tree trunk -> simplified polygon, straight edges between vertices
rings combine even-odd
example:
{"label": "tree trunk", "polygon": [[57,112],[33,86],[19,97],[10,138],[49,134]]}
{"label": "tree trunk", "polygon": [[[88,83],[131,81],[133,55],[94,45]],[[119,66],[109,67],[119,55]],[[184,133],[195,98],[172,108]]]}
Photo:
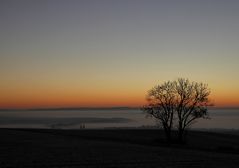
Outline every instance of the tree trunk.
{"label": "tree trunk", "polygon": [[183,142],[183,136],[184,132],[183,125],[181,121],[179,121],[178,130],[178,142],[181,143]]}
{"label": "tree trunk", "polygon": [[166,127],[164,127],[164,131],[166,136],[167,142],[171,142],[171,129]]}
{"label": "tree trunk", "polygon": [[178,132],[178,141],[179,143],[183,143],[184,141],[184,129],[179,127]]}

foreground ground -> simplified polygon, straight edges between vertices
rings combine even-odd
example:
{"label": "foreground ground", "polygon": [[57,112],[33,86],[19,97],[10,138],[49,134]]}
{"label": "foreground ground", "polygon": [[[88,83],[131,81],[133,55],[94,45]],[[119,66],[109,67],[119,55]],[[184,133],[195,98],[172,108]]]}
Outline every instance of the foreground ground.
{"label": "foreground ground", "polygon": [[163,141],[163,132],[156,130],[51,130],[17,129],[0,129],[0,168],[21,167],[27,168],[34,167],[63,167],[90,167],[88,168],[103,167],[105,168],[110,167],[160,167],[164,168],[177,167],[198,167],[214,167],[237,168],[239,164],[239,136],[215,133],[197,132],[191,132],[187,144],[183,145],[169,145]]}

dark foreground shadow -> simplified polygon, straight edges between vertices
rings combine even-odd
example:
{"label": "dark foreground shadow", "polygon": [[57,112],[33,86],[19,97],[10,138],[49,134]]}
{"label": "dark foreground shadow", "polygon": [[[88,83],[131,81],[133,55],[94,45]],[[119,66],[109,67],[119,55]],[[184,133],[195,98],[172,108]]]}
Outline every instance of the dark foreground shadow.
{"label": "dark foreground shadow", "polygon": [[213,133],[199,132],[192,132],[189,141],[185,145],[177,144],[167,144],[163,137],[165,135],[158,130],[85,130],[63,130],[7,129],[0,129],[1,138],[0,139],[0,168],[11,167],[95,167],[182,167],[237,167],[239,163],[238,147],[239,145],[238,136]]}

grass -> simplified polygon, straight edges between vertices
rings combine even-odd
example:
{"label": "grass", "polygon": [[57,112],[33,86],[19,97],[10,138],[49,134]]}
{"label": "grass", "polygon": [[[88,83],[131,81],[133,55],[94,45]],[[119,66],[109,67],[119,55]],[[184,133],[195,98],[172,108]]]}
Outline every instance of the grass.
{"label": "grass", "polygon": [[0,129],[0,168],[11,167],[95,167],[182,167],[238,167],[239,163],[239,136],[226,134],[205,132],[193,131],[189,133],[187,143],[183,145],[179,144],[167,144],[165,141],[163,131],[152,129],[127,129],[123,130],[119,129],[103,130],[55,130],[33,129]]}

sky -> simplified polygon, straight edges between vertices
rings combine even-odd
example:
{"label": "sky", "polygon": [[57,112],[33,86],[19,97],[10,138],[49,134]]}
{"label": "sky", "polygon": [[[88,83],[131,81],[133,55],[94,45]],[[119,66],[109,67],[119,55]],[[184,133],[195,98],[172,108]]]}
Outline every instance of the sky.
{"label": "sky", "polygon": [[147,91],[157,84],[170,80],[174,80],[180,77],[187,78],[192,81],[207,83],[211,91],[211,99],[216,106],[239,106],[239,1],[233,0],[120,0],[0,0],[0,108],[27,108],[50,107],[83,107],[142,106],[145,102]]}

